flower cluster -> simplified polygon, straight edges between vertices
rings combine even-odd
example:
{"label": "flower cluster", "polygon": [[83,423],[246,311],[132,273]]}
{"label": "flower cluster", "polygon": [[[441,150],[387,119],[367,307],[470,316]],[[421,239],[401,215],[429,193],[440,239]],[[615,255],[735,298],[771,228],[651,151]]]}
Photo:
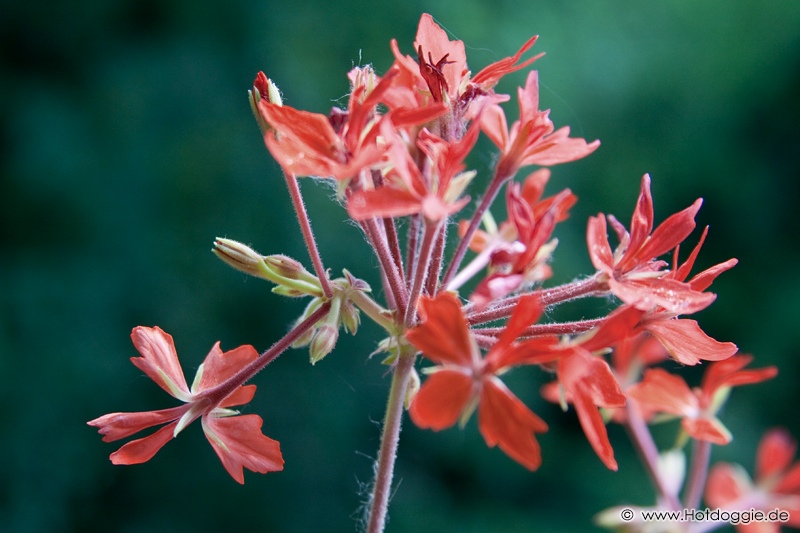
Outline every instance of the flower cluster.
{"label": "flower cluster", "polygon": [[[664,507],[677,507],[677,484],[665,480],[646,424],[670,417],[681,419],[682,442],[726,445],[732,437],[717,416],[731,387],[762,382],[777,375],[774,367],[746,370],[753,357],[738,354],[736,345],[711,338],[689,316],[708,307],[717,296],[708,290],[716,277],[737,264],[734,258],[690,276],[709,228],[681,263],[680,248],[695,228],[700,199],[656,225],[649,175],[644,175],[628,229],[612,215],[599,214],[587,221],[587,251],[595,271],[568,284],[544,287],[552,272],[549,262],[559,243],[554,236],[578,198],[567,188],[546,197],[551,167],[589,156],[600,144],[571,136],[568,127],[555,128],[548,111],[539,109],[538,72],[531,71],[517,92],[518,118],[509,125],[503,105],[511,97],[494,91],[503,76],[530,66],[543,55],[526,56],[537,40],[531,37],[516,53],[471,74],[463,42],[449,38],[428,14],[421,17],[411,56],[391,41],[395,62],[382,76],[368,66],[350,70],[348,107],[321,114],[289,107],[270,78],[258,73],[249,100],[268,150],[281,167],[314,271],[283,255],[264,256],[234,240],[216,239],[214,253],[232,267],[275,284],[276,294],[310,299],[289,333],[260,355],[249,345],[224,353],[215,345],[189,389],[179,367],[171,338],[158,328],[135,328],[133,342],[142,355],[132,362],[184,406],[142,413],[112,413],[89,422],[110,442],[155,425],[166,424],[152,435],[130,442],[110,456],[115,464],[142,463],[198,416],[210,443],[233,478],[243,483],[243,467],[259,473],[283,469],[278,443],[260,434],[261,418],[229,409],[250,401],[256,388],[245,383],[289,347],[308,346],[312,364],[333,352],[341,329],[355,334],[363,314],[385,330],[386,338],[377,343],[393,373],[369,517],[369,531],[382,531],[403,410],[416,425],[437,431],[464,424],[477,412],[478,429],[489,447],[495,446],[524,467],[535,471],[547,455],[536,438],[549,428],[504,382],[503,376],[521,365],[541,369],[543,397],[575,412],[591,448],[610,470],[619,468],[605,426],[610,422],[625,425],[646,462]],[[371,286],[346,270],[341,278],[331,279],[320,255],[296,179],[309,176],[332,181],[345,212],[362,230],[379,266],[383,303],[373,298]],[[607,315],[568,322],[541,322],[543,309],[581,298],[603,298],[620,304]],[[483,133],[498,149],[494,172],[474,205],[467,192],[476,174],[465,162]],[[742,478],[722,465],[713,471],[709,490],[717,502],[751,504],[749,482],[737,481],[735,495],[722,494],[723,478]],[[694,389],[662,365],[668,359],[686,366],[708,362],[701,387]],[[689,502],[697,505],[709,463],[699,460],[690,478]],[[496,224],[490,210],[504,188],[506,220]],[[786,469],[788,462],[760,467],[761,478]],[[424,382],[416,371],[419,356],[433,364],[423,366]],[[795,489],[785,477],[776,491]],[[519,171],[534,164],[537,168],[520,180]],[[608,226],[612,228],[617,247],[610,246]],[[458,222],[458,232],[447,234],[450,223]]]}

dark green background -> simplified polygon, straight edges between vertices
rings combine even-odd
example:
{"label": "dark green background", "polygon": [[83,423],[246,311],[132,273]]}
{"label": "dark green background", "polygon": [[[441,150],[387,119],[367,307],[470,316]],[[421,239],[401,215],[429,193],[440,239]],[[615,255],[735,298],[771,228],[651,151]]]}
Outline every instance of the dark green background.
{"label": "dark green background", "polygon": [[[642,173],[652,173],[657,221],[704,196],[698,224],[713,226],[697,267],[704,268],[735,255],[741,264],[714,284],[719,301],[698,316],[707,332],[757,355],[757,365],[779,364],[782,373],[772,382],[735,391],[722,418],[736,437],[731,446],[714,450],[714,459],[738,460],[751,470],[756,441],[765,429],[782,423],[799,436],[800,282],[798,278],[798,126],[800,119],[800,4],[794,0],[674,2],[479,1],[447,2],[220,2],[156,1],[12,2],[0,4],[0,237],[0,530],[14,532],[353,531],[371,474],[388,379],[377,359],[367,361],[380,332],[367,325],[357,339],[344,338],[332,356],[312,368],[304,351],[288,352],[256,379],[260,391],[244,412],[262,414],[266,434],[281,441],[287,469],[264,476],[247,473],[244,487],[230,480],[195,423],[144,466],[114,467],[106,457],[118,446],[104,443],[86,421],[108,412],[165,408],[176,404],[127,361],[135,352],[127,335],[134,325],[158,325],[173,334],[189,377],[216,340],[228,349],[248,342],[263,350],[281,336],[303,305],[271,294],[269,285],[228,269],[208,253],[214,236],[226,236],[247,242],[263,253],[286,253],[307,262],[278,168],[266,151],[247,104],[246,92],[259,69],[277,81],[290,105],[324,113],[348,92],[345,74],[354,64],[373,63],[380,73],[391,65],[390,37],[409,54],[420,13],[427,11],[466,45],[472,72],[515,51],[532,34],[540,34],[542,101],[557,125],[571,124],[575,135],[603,141],[600,150],[584,161],[555,168],[551,191],[569,185],[581,199],[570,220],[559,227],[555,283],[591,272],[584,239],[585,218],[602,210],[628,222]],[[388,531],[586,531],[595,512],[619,503],[652,504],[652,492],[620,427],[609,429],[621,470],[609,473],[592,452],[573,415],[535,399],[543,376],[533,370],[510,375],[512,387],[552,425],[542,439],[544,466],[530,474],[498,451],[485,448],[475,424],[437,434],[404,426]],[[303,185],[326,265],[373,280],[375,262],[327,188],[307,181]],[[492,160],[489,143],[472,164],[485,176]],[[505,78],[497,90],[513,94],[524,73]],[[571,308],[573,315],[595,316],[603,302]],[[662,446],[670,444],[672,425],[656,432]]]}

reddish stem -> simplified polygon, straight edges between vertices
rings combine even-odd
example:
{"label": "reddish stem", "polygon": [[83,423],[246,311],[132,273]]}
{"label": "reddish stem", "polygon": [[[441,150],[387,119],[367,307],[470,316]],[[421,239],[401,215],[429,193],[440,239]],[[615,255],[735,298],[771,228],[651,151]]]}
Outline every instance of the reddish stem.
{"label": "reddish stem", "polygon": [[393,261],[391,252],[384,236],[374,219],[368,219],[361,222],[363,228],[375,252],[381,266],[382,271],[386,278],[398,311],[402,316],[406,311],[408,303],[408,297],[402,275]]}
{"label": "reddish stem", "polygon": [[695,509],[699,506],[703,490],[705,486],[709,465],[711,449],[711,442],[702,440],[695,440],[693,446],[693,453],[686,491],[684,495],[684,506],[688,509]]}
{"label": "reddish stem", "polygon": [[304,240],[317,276],[320,282],[324,295],[328,298],[332,297],[333,291],[329,281],[327,273],[323,265],[312,231],[309,218],[307,214],[297,180],[294,174],[284,172],[285,179]]}
{"label": "reddish stem", "polygon": [[285,351],[293,343],[327,314],[331,305],[329,301],[324,303],[315,311],[264,352],[255,360],[241,369],[227,380],[212,388],[204,391],[197,396],[206,398],[213,404],[218,404],[240,386],[248,381]]}
{"label": "reddish stem", "polygon": [[511,178],[511,175],[505,176],[496,174],[490,182],[484,195],[477,209],[473,214],[467,229],[464,235],[459,242],[442,280],[442,286],[447,286],[458,270],[463,259],[471,239],[481,222],[482,216],[493,202],[503,184]]}
{"label": "reddish stem", "polygon": [[[571,335],[586,332],[600,325],[607,318],[603,318],[559,323],[537,324],[527,327],[520,335],[520,337],[532,337],[546,335]],[[493,337],[497,337],[505,331],[505,327],[490,327],[486,328],[472,328],[471,331],[476,334]]]}
{"label": "reddish stem", "polygon": [[404,317],[404,323],[409,327],[413,325],[413,322],[416,318],[416,304],[425,282],[433,249],[440,224],[430,224],[426,223],[422,240],[416,262],[414,265],[414,277]]}

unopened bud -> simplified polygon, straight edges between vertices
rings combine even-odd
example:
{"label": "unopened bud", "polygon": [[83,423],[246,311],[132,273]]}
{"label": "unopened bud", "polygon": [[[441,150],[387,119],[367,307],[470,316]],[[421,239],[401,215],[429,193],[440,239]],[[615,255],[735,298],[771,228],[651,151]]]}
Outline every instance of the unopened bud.
{"label": "unopened bud", "polygon": [[343,302],[340,313],[340,321],[346,332],[355,335],[360,324],[360,310],[350,301],[348,300]]}
{"label": "unopened bud", "polygon": [[326,323],[319,328],[314,335],[309,348],[310,360],[312,366],[329,354],[334,348],[338,339],[338,328],[331,324]]}
{"label": "unopened bud", "polygon": [[270,104],[282,106],[282,99],[278,88],[263,72],[259,72],[254,81],[253,88],[248,91],[248,95],[251,109],[263,135],[272,128],[264,118],[259,109],[259,102],[264,101]]}
{"label": "unopened bud", "polygon": [[264,257],[265,262],[277,275],[290,279],[297,279],[307,281],[317,281],[316,277],[307,271],[300,262],[290,257],[280,254],[277,254]]}
{"label": "unopened bud", "polygon": [[230,239],[221,238],[217,238],[214,243],[213,253],[224,262],[235,269],[250,275],[263,278],[262,272],[264,267],[263,259],[265,258],[246,245]]}

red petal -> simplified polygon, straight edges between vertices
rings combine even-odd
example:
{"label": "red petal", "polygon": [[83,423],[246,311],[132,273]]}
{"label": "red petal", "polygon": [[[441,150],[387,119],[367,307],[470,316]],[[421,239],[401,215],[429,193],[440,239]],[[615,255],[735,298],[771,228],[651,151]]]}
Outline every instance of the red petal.
{"label": "red petal", "polygon": [[452,97],[459,88],[461,80],[467,72],[465,47],[463,42],[459,40],[453,41],[449,40],[445,31],[435,23],[429,14],[423,14],[420,20],[414,46],[416,50],[420,45],[427,60],[429,55],[435,63],[447,56],[448,63],[442,67],[442,72],[449,88],[449,92]]}
{"label": "red petal", "polygon": [[419,313],[422,323],[408,331],[406,335],[407,339],[429,359],[439,364],[450,363],[471,368],[477,356],[476,347],[469,333],[468,324],[461,307],[458,297],[451,293],[442,291],[435,298],[423,297],[419,300]]}
{"label": "red petal", "polygon": [[719,445],[726,445],[732,440],[732,436],[725,426],[717,419],[700,418],[694,419],[685,417],[682,421],[682,426],[690,436],[697,440],[707,441]]}
{"label": "red petal", "polygon": [[587,229],[587,242],[590,258],[595,268],[599,271],[610,272],[613,268],[614,263],[613,254],[608,239],[606,221],[605,216],[601,214],[596,217],[589,217]]}
{"label": "red petal", "polygon": [[682,378],[659,368],[645,370],[642,382],[627,389],[628,396],[634,399],[649,411],[663,412],[679,416],[697,416],[699,409],[699,403],[697,397]]}
{"label": "red petal", "polygon": [[278,442],[261,434],[262,420],[258,415],[243,415],[241,416],[223,417],[203,416],[202,421],[203,428],[207,438],[229,474],[240,484],[244,483],[243,467],[259,473],[264,473],[282,470],[284,462],[280,450],[280,446]]}
{"label": "red petal", "polygon": [[711,470],[708,479],[705,492],[705,499],[709,506],[719,508],[723,508],[731,503],[739,500],[746,496],[751,489],[751,483],[749,478],[745,472],[740,467],[724,463],[718,463]]}
{"label": "red petal", "polygon": [[644,262],[657,257],[671,250],[686,239],[696,226],[695,217],[702,203],[702,199],[698,199],[692,205],[685,209],[668,217],[652,234],[636,254],[639,261]]}
{"label": "red petal", "polygon": [[[640,194],[638,198],[636,207],[632,216],[630,234],[630,241],[627,249],[619,265],[620,270],[624,271],[633,267],[638,256],[637,252],[642,246],[652,231],[654,218],[653,205],[650,189],[650,176],[646,173],[642,178],[640,190]],[[647,262],[648,258],[641,262]]]}
{"label": "red petal", "polygon": [[510,457],[530,470],[535,470],[541,465],[541,456],[540,447],[534,433],[547,431],[547,424],[526,407],[524,403],[511,393],[499,379],[492,377],[483,382],[479,407],[479,429],[489,447],[497,446]]}
{"label": "red petal", "polygon": [[150,459],[168,442],[172,439],[177,422],[174,422],[161,428],[150,436],[128,442],[118,450],[110,455],[111,462],[116,465],[127,465],[144,463]]}
{"label": "red petal", "polygon": [[88,422],[88,425],[99,428],[98,432],[103,436],[103,442],[112,442],[127,437],[147,428],[179,419],[189,408],[189,404],[169,409],[155,411],[124,413],[111,413]]}
{"label": "red petal", "polygon": [[414,398],[409,410],[409,414],[412,420],[418,427],[437,431],[451,427],[456,423],[467,405],[473,393],[473,378],[461,372],[445,369],[441,369],[430,375]]}
{"label": "red petal", "polygon": [[220,343],[218,341],[212,348],[204,361],[202,374],[196,392],[207,390],[224,382],[250,363],[258,359],[258,353],[252,345],[244,345],[223,353],[220,347]]}
{"label": "red petal", "polygon": [[728,342],[722,343],[706,335],[700,328],[696,321],[687,319],[676,319],[653,322],[646,325],[645,329],[653,334],[669,352],[674,359],[686,365],[695,365],[701,360],[707,360],[716,361],[726,359],[736,353],[738,349],[735,344]]}
{"label": "red petal", "polygon": [[792,461],[796,452],[797,444],[786,429],[778,428],[769,431],[762,438],[758,447],[756,459],[755,475],[758,480],[764,479],[783,472],[788,468]]}
{"label": "red petal", "polygon": [[139,326],[133,329],[131,336],[135,347],[142,357],[131,358],[132,362],[158,385],[172,396],[183,401],[189,401],[191,396],[179,362],[172,337],[157,327],[151,328]]}
{"label": "red petal", "polygon": [[609,469],[616,471],[618,467],[617,463],[614,458],[613,449],[608,439],[605,423],[598,409],[590,396],[586,391],[579,387],[572,391],[572,401],[577,413],[582,428],[590,444],[598,456]]}
{"label": "red petal", "polygon": [[736,355],[724,360],[711,364],[706,371],[703,377],[702,384],[702,390],[711,397],[720,387],[730,387],[756,383],[770,379],[777,375],[777,368],[773,366],[760,369],[741,370],[753,360],[752,356],[742,355]]}
{"label": "red petal", "polygon": [[608,284],[613,294],[627,304],[632,305],[643,311],[650,311],[657,307],[660,307],[672,314],[692,314],[706,308],[716,299],[716,295],[712,293],[704,293],[693,290],[689,284],[664,277],[660,278],[630,279],[609,279]]}
{"label": "red petal", "polygon": [[533,46],[538,38],[538,36],[533,36],[520,48],[514,56],[507,57],[489,65],[476,74],[471,81],[476,84],[480,85],[485,89],[492,89],[504,75],[517,71],[531,64],[545,54],[541,53],[518,64],[517,63],[525,52]]}

